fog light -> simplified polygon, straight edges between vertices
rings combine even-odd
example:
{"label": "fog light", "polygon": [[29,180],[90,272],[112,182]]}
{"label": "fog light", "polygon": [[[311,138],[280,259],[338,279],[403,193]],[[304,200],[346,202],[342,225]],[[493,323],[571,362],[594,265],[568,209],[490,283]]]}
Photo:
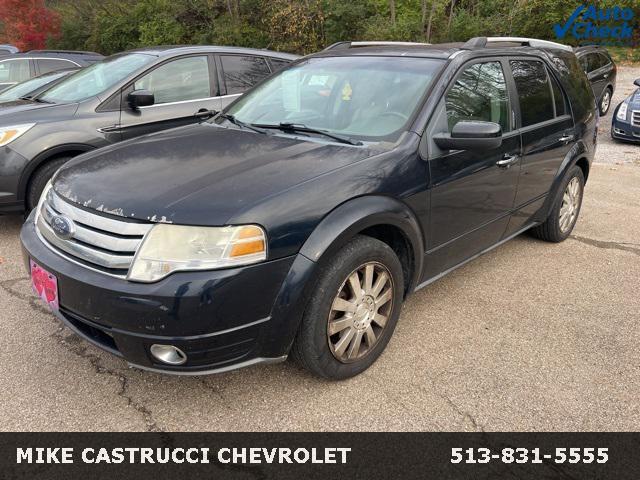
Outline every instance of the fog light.
{"label": "fog light", "polygon": [[179,365],[183,364],[187,361],[187,357],[185,353],[177,347],[170,345],[153,344],[150,348],[150,352],[155,358],[161,362],[172,365]]}
{"label": "fog light", "polygon": [[614,132],[617,134],[622,135],[626,135],[626,132],[625,131],[614,127]]}

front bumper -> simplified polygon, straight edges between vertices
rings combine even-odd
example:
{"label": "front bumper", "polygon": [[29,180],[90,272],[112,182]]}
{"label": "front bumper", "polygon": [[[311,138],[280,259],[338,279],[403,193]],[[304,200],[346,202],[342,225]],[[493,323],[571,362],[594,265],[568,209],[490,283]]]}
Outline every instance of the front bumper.
{"label": "front bumper", "polygon": [[0,148],[0,214],[17,213],[24,211],[24,202],[19,194],[20,186],[20,181],[23,175],[28,160],[7,146]]}
{"label": "front bumper", "polygon": [[640,126],[635,126],[629,123],[618,121],[614,118],[612,122],[611,133],[612,138],[620,140],[630,141],[635,142],[640,142]]}
{"label": "front bumper", "polygon": [[[108,276],[80,266],[61,256],[41,241],[36,232],[32,214],[22,228],[21,239],[25,264],[31,259],[57,276],[60,308],[58,318],[84,339],[140,368],[178,374],[202,374],[220,372],[253,364],[280,361],[285,359],[297,326],[301,309],[295,307],[302,301],[299,294],[303,289],[296,284],[309,278],[301,272],[309,272],[315,264],[299,255],[245,267],[217,271],[176,273],[156,283],[142,284]],[[152,344],[169,344],[180,348],[187,356],[187,362],[179,366],[163,364],[150,354]]]}

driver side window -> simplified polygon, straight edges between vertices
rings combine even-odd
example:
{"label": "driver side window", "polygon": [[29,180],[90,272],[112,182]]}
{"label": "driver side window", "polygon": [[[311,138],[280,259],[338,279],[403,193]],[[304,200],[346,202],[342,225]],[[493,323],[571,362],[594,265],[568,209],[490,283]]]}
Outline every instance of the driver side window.
{"label": "driver side window", "polygon": [[160,66],[136,81],[134,85],[134,90],[151,90],[155,96],[155,104],[159,104],[200,99],[211,97],[211,90],[207,56],[193,56],[175,60]]}
{"label": "driver side window", "polygon": [[477,63],[465,68],[447,94],[445,101],[448,124],[450,133],[455,124],[463,120],[477,120],[497,123],[501,125],[503,133],[510,130],[509,122],[508,93],[503,70],[500,62],[493,62]]}

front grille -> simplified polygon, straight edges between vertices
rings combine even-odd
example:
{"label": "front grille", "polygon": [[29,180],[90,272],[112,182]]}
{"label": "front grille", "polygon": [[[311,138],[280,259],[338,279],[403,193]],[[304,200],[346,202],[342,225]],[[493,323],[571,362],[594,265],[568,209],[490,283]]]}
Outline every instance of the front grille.
{"label": "front grille", "polygon": [[631,124],[634,126],[640,126],[640,110],[635,110],[631,112]]}
{"label": "front grille", "polygon": [[[45,243],[53,250],[88,267],[115,276],[125,278],[136,252],[144,236],[151,228],[153,224],[124,221],[100,215],[91,212],[74,206],[59,196],[50,188],[46,194],[45,200],[41,204],[37,219],[37,228]],[[71,238],[65,239],[56,234],[52,226],[52,218],[61,215],[72,221],[75,229]]]}

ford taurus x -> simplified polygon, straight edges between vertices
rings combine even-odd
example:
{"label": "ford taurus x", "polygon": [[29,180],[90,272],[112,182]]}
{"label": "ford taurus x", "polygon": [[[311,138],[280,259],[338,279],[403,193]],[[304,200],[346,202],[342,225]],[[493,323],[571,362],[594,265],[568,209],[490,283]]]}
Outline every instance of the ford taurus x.
{"label": "ford taurus x", "polygon": [[596,123],[595,98],[571,48],[537,40],[476,38],[460,46],[342,43],[298,61],[264,81],[213,118],[203,122],[131,140],[77,157],[58,171],[23,228],[21,238],[34,289],[64,323],[87,340],[141,368],[183,374],[210,373],[292,357],[315,374],[336,380],[351,377],[371,366],[390,341],[406,296],[473,258],[527,230],[550,242],[565,240],[576,224],[595,146]]}

